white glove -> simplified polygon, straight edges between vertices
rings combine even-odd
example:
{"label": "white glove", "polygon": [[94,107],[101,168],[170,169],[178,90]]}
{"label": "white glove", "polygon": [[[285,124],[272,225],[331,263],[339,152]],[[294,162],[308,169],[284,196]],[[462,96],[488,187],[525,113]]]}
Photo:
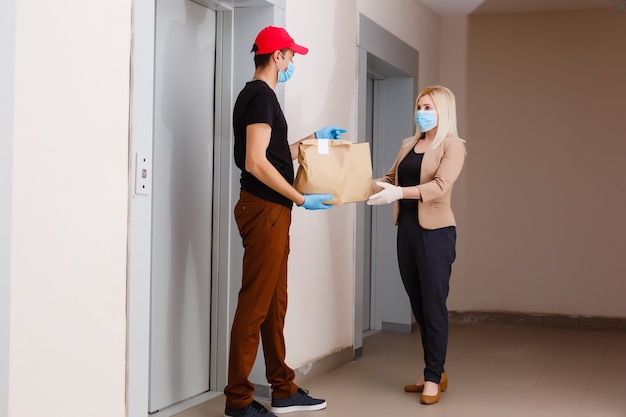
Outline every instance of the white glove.
{"label": "white glove", "polygon": [[376,182],[377,185],[383,188],[383,190],[370,196],[366,203],[369,205],[379,205],[392,203],[392,202],[403,198],[403,193],[401,187],[390,184],[383,182]]}

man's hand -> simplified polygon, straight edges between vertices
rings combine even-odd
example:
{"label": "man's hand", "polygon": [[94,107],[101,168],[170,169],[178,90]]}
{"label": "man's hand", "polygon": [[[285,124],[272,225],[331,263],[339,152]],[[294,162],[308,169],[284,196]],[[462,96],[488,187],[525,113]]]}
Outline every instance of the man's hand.
{"label": "man's hand", "polygon": [[342,128],[335,126],[328,126],[314,132],[317,139],[340,139],[341,135],[347,131],[347,129]]}
{"label": "man's hand", "polygon": [[308,210],[325,210],[330,209],[333,205],[323,203],[333,198],[332,194],[304,194],[305,201],[298,207],[303,207]]}

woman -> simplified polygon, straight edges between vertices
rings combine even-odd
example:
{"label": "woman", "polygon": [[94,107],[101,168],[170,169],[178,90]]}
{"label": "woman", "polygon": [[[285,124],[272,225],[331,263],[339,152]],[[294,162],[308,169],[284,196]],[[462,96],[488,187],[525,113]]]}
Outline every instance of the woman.
{"label": "woman", "polygon": [[453,93],[444,86],[433,86],[422,90],[416,101],[416,135],[404,140],[394,164],[384,177],[376,181],[375,191],[380,191],[368,198],[367,205],[374,205],[394,203],[393,212],[394,223],[398,226],[397,243],[397,254],[400,274],[411,303],[412,310],[420,328],[425,366],[423,373],[415,384],[405,386],[406,392],[421,392],[421,404],[433,404],[439,402],[440,392],[447,390],[448,380],[444,370],[448,337],[448,313],[446,303],[452,264],[455,260],[456,224],[450,203],[453,185],[462,170],[465,157],[465,141],[459,138],[457,131],[455,100]]}

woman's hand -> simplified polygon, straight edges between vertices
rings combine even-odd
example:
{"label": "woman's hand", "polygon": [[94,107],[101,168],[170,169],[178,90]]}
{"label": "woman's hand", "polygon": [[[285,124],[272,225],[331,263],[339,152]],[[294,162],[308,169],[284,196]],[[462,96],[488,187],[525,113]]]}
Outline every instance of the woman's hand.
{"label": "woman's hand", "polygon": [[392,203],[392,202],[403,198],[403,193],[401,187],[390,184],[383,182],[375,182],[378,186],[383,188],[383,190],[375,194],[371,195],[367,201],[367,205],[379,205]]}

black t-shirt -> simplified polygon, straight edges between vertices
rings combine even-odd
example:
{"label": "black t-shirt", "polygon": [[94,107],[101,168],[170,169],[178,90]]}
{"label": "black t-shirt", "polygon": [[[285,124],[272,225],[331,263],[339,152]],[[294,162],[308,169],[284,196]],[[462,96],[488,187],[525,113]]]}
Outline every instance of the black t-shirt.
{"label": "black t-shirt", "polygon": [[[419,185],[420,183],[420,175],[423,153],[418,154],[411,150],[404,159],[400,163],[398,166],[398,182],[399,186],[404,187]],[[418,208],[418,199],[400,199],[400,211],[405,212],[405,211],[416,212]]]}
{"label": "black t-shirt", "polygon": [[287,137],[287,123],[274,91],[264,81],[256,80],[247,83],[240,93],[236,101],[233,112],[234,144],[234,157],[237,167],[241,169],[240,185],[242,189],[266,200],[292,208],[293,202],[269,187],[245,170],[246,146],[247,141],[246,130],[248,125],[258,123],[265,123],[271,126],[271,137],[266,153],[267,159],[279,172],[290,185],[294,183],[294,172],[290,149]]}

